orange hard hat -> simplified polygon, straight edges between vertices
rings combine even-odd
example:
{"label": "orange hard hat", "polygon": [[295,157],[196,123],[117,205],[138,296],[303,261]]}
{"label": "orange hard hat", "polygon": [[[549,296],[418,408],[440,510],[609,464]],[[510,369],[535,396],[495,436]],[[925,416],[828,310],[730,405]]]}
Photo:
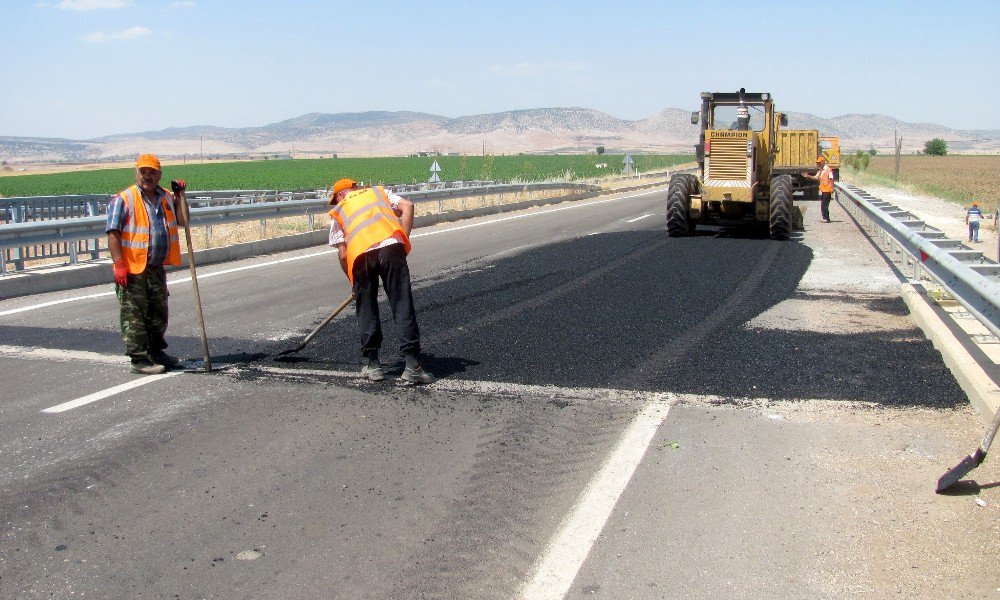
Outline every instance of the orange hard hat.
{"label": "orange hard hat", "polygon": [[342,178],[334,183],[330,198],[330,202],[332,203],[338,193],[344,190],[352,188],[357,185],[357,181],[347,178]]}
{"label": "orange hard hat", "polygon": [[817,157],[816,162],[819,163],[825,162],[826,160],[824,156],[821,155]]}
{"label": "orange hard hat", "polygon": [[147,168],[152,168],[158,171],[161,170],[161,165],[159,160],[154,154],[141,154],[136,161],[136,169]]}

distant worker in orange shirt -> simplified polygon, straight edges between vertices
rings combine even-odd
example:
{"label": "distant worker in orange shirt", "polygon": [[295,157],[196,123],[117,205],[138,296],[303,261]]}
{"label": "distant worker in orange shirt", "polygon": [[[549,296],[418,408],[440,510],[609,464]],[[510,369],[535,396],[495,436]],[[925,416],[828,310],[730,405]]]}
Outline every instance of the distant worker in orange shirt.
{"label": "distant worker in orange shirt", "polygon": [[834,176],[833,169],[827,164],[824,156],[821,155],[816,159],[817,169],[815,176],[808,173],[803,173],[804,177],[819,181],[819,190],[821,197],[821,215],[824,222],[831,223],[829,207],[834,189]]}
{"label": "distant worker in orange shirt", "polygon": [[413,302],[410,276],[406,257],[410,249],[409,234],[413,224],[414,207],[412,202],[380,186],[359,187],[355,180],[341,179],[334,184],[331,200],[329,245],[337,247],[341,267],[351,282],[356,299],[356,310],[359,332],[362,344],[361,351],[366,362],[360,373],[370,381],[381,381],[385,376],[379,360],[379,350],[383,340],[377,299],[380,279],[385,290],[399,337],[400,350],[405,360],[405,368],[401,376],[402,381],[415,384],[429,384],[435,380],[434,376],[422,368],[420,361],[420,334]]}

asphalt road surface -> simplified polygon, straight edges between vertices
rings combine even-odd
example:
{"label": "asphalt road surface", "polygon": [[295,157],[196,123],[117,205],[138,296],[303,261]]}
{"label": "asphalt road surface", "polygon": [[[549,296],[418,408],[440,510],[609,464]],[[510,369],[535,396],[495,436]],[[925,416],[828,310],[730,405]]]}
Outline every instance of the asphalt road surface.
{"label": "asphalt road surface", "polygon": [[[386,382],[362,381],[352,308],[340,315],[291,361],[275,361],[274,354],[293,346],[350,293],[334,254],[322,247],[200,269],[199,281],[216,371],[144,377],[128,374],[117,329],[117,303],[108,286],[3,301],[0,315],[0,598],[1000,598],[999,471],[989,462],[954,496],[934,496],[935,479],[978,443],[981,426],[939,354],[910,320],[898,292],[899,279],[837,206],[832,224],[819,224],[814,206],[806,206],[806,231],[782,244],[752,231],[705,228],[689,239],[665,237],[662,189],[569,203],[415,230],[410,263],[427,367],[440,381],[428,387],[404,386],[391,318],[384,311]],[[190,285],[180,270],[171,276],[169,351],[192,360],[202,354]]]}

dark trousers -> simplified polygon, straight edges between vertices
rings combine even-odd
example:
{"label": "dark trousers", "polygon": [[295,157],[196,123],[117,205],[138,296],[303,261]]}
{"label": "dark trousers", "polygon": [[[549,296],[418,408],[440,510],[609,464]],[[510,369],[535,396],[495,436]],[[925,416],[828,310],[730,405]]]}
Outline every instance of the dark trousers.
{"label": "dark trousers", "polygon": [[126,353],[133,361],[147,359],[162,352],[167,346],[164,336],[168,322],[168,294],[165,269],[160,267],[148,267],[138,275],[129,274],[127,287],[116,286],[116,291],[120,304],[120,326]]}
{"label": "dark trousers", "polygon": [[824,220],[830,221],[830,215],[829,208],[832,196],[832,192],[821,192],[821,215]]}
{"label": "dark trousers", "polygon": [[383,340],[378,304],[379,279],[385,289],[399,338],[400,350],[403,355],[417,356],[420,351],[419,330],[412,298],[411,282],[403,244],[393,244],[386,247],[366,252],[355,260],[353,267],[354,282],[353,289],[356,296],[356,310],[362,355],[368,358],[376,357]]}

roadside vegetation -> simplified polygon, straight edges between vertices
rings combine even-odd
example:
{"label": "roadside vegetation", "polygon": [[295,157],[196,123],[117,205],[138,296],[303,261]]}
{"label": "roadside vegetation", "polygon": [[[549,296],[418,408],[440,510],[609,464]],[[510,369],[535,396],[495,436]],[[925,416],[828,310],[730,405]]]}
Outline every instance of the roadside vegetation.
{"label": "roadside vegetation", "polygon": [[[531,181],[590,179],[621,173],[623,155],[488,155],[480,156],[395,157],[279,160],[197,164],[164,164],[164,179],[186,179],[191,190],[312,190],[328,188],[337,178],[348,177],[368,183],[387,184],[409,184],[427,181],[432,163],[436,160],[441,168],[439,175],[442,181],[462,180]],[[59,173],[0,177],[0,197],[82,194],[110,194],[118,192],[133,179],[132,168],[119,168]],[[643,173],[660,170],[693,161],[693,155],[633,155],[633,168]]]}
{"label": "roadside vegetation", "polygon": [[894,181],[895,159],[892,155],[872,156],[866,168],[861,169],[845,168],[842,173],[854,178],[860,184],[868,183],[908,190],[949,200],[964,205],[976,200],[985,211],[994,211],[1000,202],[1000,155],[960,155],[950,154],[942,156],[922,155],[905,155],[900,157],[899,179]]}

